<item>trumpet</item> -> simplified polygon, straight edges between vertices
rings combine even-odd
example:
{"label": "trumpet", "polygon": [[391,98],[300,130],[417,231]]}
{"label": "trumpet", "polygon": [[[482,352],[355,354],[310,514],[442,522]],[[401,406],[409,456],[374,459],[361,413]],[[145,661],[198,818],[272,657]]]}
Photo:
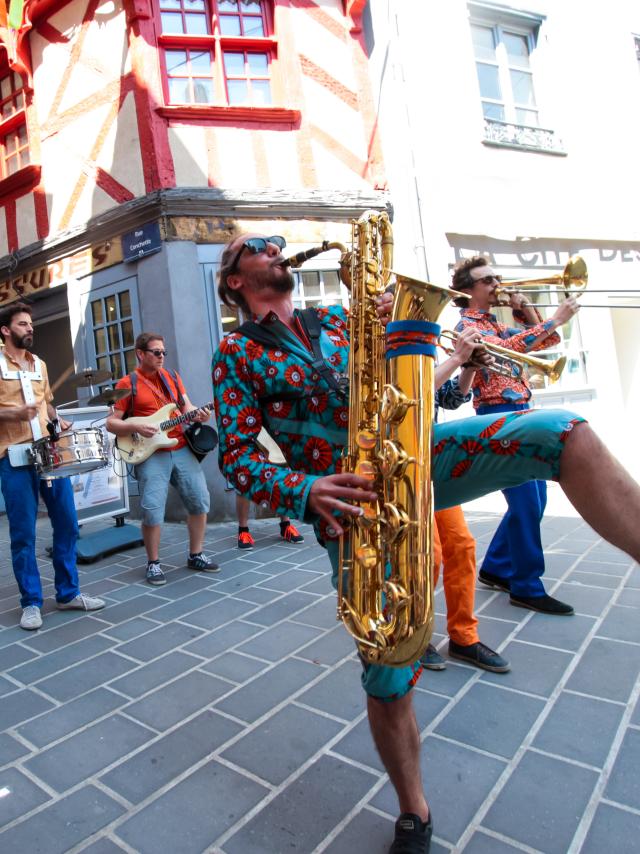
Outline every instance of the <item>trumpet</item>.
{"label": "trumpet", "polygon": [[[514,351],[495,344],[482,342],[482,346],[494,357],[495,363],[484,368],[499,374],[517,379],[521,377],[525,367],[534,369],[536,373],[544,375],[551,383],[555,383],[560,377],[566,365],[566,356],[561,356],[553,361]],[[443,330],[440,336],[455,342],[459,336],[453,330]]]}

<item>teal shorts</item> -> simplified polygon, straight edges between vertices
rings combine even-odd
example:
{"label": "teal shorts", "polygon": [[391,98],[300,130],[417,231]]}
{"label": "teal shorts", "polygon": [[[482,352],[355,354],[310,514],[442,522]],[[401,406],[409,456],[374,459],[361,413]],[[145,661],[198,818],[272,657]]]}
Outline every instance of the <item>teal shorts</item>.
{"label": "teal shorts", "polygon": [[[480,416],[437,424],[434,430],[433,471],[435,509],[443,509],[465,503],[488,493],[519,485],[530,480],[558,480],[563,444],[574,426],[585,420],[571,411],[553,409],[532,409],[521,411]],[[419,661],[408,667],[398,668],[363,663],[362,685],[368,695],[383,700],[397,699],[407,693],[417,682],[422,669]],[[337,587],[338,557],[338,541],[325,541],[333,569],[333,585]]]}

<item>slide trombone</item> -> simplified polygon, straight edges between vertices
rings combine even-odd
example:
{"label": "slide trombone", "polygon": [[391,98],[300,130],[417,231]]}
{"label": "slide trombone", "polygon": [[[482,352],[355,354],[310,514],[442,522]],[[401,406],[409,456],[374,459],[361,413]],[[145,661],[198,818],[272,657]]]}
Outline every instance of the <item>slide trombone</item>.
{"label": "slide trombone", "polygon": [[[479,346],[484,347],[494,358],[494,364],[487,366],[479,366],[478,369],[485,369],[508,377],[521,378],[524,367],[532,368],[535,372],[543,375],[552,383],[556,382],[560,377],[567,361],[566,356],[561,356],[553,361],[508,349],[495,344],[482,341]],[[458,335],[452,330],[443,330],[440,337],[456,342]],[[450,348],[441,345],[446,352],[451,352]]]}
{"label": "slide trombone", "polygon": [[[513,280],[505,282],[505,286],[497,288],[495,292],[497,297],[508,296],[513,293],[525,290],[531,294],[540,293],[549,294],[549,287],[539,287],[543,285],[552,285],[561,290],[566,298],[573,296],[580,298],[588,287],[588,272],[586,263],[580,255],[574,255],[569,259],[562,273],[536,279],[524,280]],[[588,293],[620,294],[622,299],[628,293],[631,299],[637,299],[638,290],[616,289],[609,288],[596,290],[590,288]],[[581,308],[640,308],[640,304],[636,305],[621,304],[617,305],[610,304],[583,304]],[[532,302],[532,308],[558,308],[558,303],[548,303]],[[500,302],[499,307],[509,307],[509,304]]]}

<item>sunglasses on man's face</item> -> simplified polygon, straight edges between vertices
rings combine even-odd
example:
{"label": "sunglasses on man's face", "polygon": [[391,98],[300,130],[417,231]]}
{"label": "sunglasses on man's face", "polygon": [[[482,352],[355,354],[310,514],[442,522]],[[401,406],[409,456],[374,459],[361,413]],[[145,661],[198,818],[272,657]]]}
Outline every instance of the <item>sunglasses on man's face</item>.
{"label": "sunglasses on man's face", "polygon": [[238,263],[243,251],[247,249],[251,254],[255,255],[267,251],[267,244],[275,244],[280,250],[284,249],[286,245],[286,241],[284,237],[278,235],[274,235],[266,238],[257,237],[253,238],[249,238],[243,242],[234,259],[227,275],[231,275],[236,271]]}
{"label": "sunglasses on man's face", "polygon": [[496,281],[499,285],[502,281],[502,275],[488,275],[474,280],[474,284],[481,282],[487,285],[491,285]]}
{"label": "sunglasses on man's face", "polygon": [[166,356],[167,352],[166,350],[160,349],[145,349],[144,353],[145,352],[151,353],[157,358]]}

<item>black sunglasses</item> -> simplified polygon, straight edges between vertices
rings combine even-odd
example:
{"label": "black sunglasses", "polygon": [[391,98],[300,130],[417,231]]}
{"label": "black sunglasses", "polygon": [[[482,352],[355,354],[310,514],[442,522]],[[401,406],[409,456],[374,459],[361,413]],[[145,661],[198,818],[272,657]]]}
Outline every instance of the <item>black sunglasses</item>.
{"label": "black sunglasses", "polygon": [[502,275],[488,275],[481,278],[474,280],[474,284],[481,282],[488,285],[492,284],[495,280],[499,285],[502,281]]}
{"label": "black sunglasses", "polygon": [[158,349],[150,349],[146,348],[143,352],[149,352],[153,354],[154,356],[158,358],[162,356],[166,356],[167,352],[166,350]]}
{"label": "black sunglasses", "polygon": [[235,273],[241,255],[245,248],[255,255],[266,251],[268,244],[275,244],[280,250],[284,249],[286,245],[286,241],[284,237],[278,235],[274,235],[266,238],[257,237],[253,238],[248,238],[242,245],[235,256],[227,274],[228,275]]}

